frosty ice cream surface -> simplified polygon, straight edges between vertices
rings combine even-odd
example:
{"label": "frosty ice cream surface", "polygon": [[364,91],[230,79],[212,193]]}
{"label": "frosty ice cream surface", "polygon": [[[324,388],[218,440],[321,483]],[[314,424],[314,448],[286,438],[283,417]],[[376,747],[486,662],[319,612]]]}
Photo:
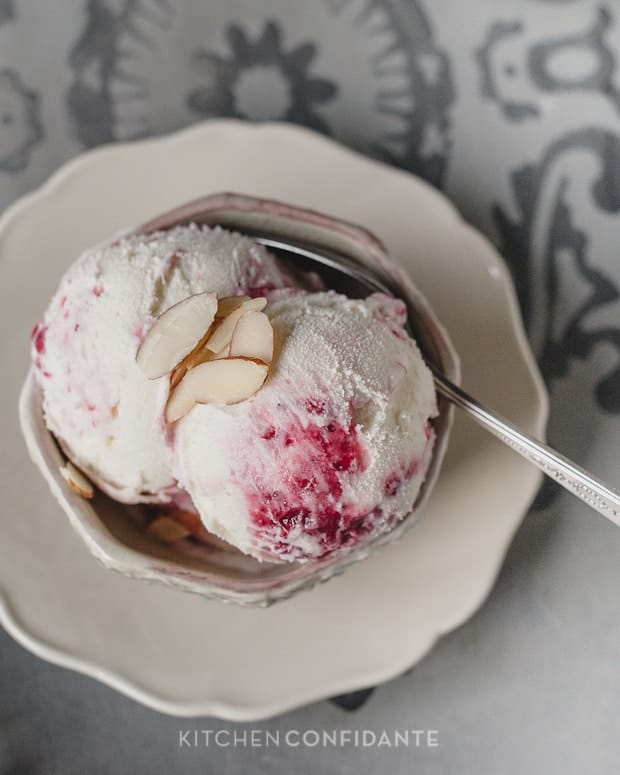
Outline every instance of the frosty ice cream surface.
{"label": "frosty ice cream surface", "polygon": [[[406,313],[403,302],[378,294],[356,301],[333,292],[309,293],[291,286],[270,254],[250,239],[223,229],[191,225],[143,236],[129,236],[84,252],[65,274],[32,338],[32,355],[46,423],[72,464],[105,493],[121,502],[158,504],[172,514],[178,505],[187,532],[191,521],[258,560],[299,561],[324,557],[389,530],[410,512],[431,459],[434,437],[431,421],[438,411],[432,377],[416,345],[405,331]],[[185,536],[171,530],[168,541]]]}

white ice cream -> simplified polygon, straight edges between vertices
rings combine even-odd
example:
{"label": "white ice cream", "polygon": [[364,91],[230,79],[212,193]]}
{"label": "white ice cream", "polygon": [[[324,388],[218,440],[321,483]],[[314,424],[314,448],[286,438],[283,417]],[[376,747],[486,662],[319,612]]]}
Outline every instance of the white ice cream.
{"label": "white ice cream", "polygon": [[[437,414],[433,379],[414,342],[405,334],[405,304],[378,294],[365,300],[351,300],[337,294],[281,290],[286,284],[269,253],[250,240],[224,230],[189,226],[147,236],[131,236],[86,252],[69,268],[33,337],[33,362],[42,393],[46,423],[72,461],[103,490],[121,502],[187,503],[187,492],[207,529],[255,558],[281,561],[314,559],[348,548],[388,530],[411,510],[426,474],[435,438],[430,420]],[[188,296],[207,291],[219,295],[268,295],[266,311],[274,329],[275,351],[271,372],[265,385],[252,397],[233,406],[198,404],[177,423],[167,424],[164,416],[171,377],[149,380],[135,362],[138,348],[158,315]]]}
{"label": "white ice cream", "polygon": [[45,421],[70,457],[103,490],[121,502],[167,501],[177,489],[171,463],[173,436],[162,418],[168,391],[168,376],[149,382],[135,364],[137,348],[158,314],[189,295],[208,290],[224,296],[281,287],[283,281],[269,253],[250,240],[219,228],[210,229],[193,225],[143,237],[132,236],[87,251],[68,269],[39,326],[33,331],[33,358],[37,379],[42,389]]}
{"label": "white ice cream", "polygon": [[333,292],[286,297],[267,306],[276,338],[275,366],[265,386],[250,400],[234,406],[198,405],[178,423],[175,433],[175,475],[189,493],[207,529],[259,559],[301,560],[319,557],[388,530],[411,510],[430,461],[434,436],[429,420],[436,415],[436,398],[432,377],[416,346],[404,331],[405,308],[402,302],[378,295],[365,300],[350,300]]}

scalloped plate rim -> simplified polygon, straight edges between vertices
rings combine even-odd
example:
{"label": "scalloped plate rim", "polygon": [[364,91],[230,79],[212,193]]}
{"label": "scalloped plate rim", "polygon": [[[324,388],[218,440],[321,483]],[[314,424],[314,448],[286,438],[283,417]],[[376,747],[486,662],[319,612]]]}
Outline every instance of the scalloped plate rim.
{"label": "scalloped plate rim", "polygon": [[[248,705],[216,698],[197,701],[181,701],[165,697],[140,685],[136,680],[59,649],[40,636],[31,634],[12,609],[9,594],[0,587],[0,623],[15,640],[36,656],[54,664],[93,678],[153,710],[179,717],[209,716],[242,722],[262,720],[328,697],[380,684],[398,676],[421,660],[433,647],[439,638],[467,621],[485,602],[494,584],[514,534],[519,527],[542,480],[542,474],[534,471],[531,482],[524,495],[524,506],[519,510],[520,516],[505,539],[491,570],[478,585],[479,593],[468,607],[430,633],[423,644],[405,658],[378,669],[358,672],[354,678],[348,676],[327,686],[318,686],[275,701]],[[231,131],[296,134],[301,135],[310,143],[329,146],[370,166],[374,165],[380,173],[415,179],[426,196],[432,196],[435,204],[452,217],[455,227],[461,229],[469,239],[477,240],[492,255],[508,300],[507,312],[518,349],[536,394],[537,404],[533,422],[538,436],[544,437],[549,414],[549,396],[528,343],[514,287],[507,266],[490,241],[463,220],[455,206],[440,192],[418,177],[364,156],[306,128],[278,122],[254,124],[228,119],[213,119],[163,136],[136,141],[111,144],[89,150],[66,162],[39,187],[10,205],[0,217],[0,233],[5,231],[32,206],[40,206],[74,175],[82,173],[92,160],[156,146],[182,142],[209,131],[210,126],[219,126]]]}

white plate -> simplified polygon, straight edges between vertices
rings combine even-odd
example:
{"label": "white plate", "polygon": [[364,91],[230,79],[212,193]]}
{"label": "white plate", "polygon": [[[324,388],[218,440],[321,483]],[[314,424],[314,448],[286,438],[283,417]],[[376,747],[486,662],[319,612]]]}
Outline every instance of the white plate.
{"label": "white plate", "polygon": [[96,150],[66,165],[44,187],[7,211],[0,225],[0,318],[3,372],[1,479],[3,509],[0,515],[0,620],[20,643],[46,659],[93,676],[152,708],[178,715],[210,715],[241,720],[264,718],[315,699],[372,685],[397,675],[418,661],[441,635],[465,621],[488,595],[508,544],[540,482],[539,473],[463,417],[458,415],[442,475],[418,526],[404,538],[325,585],[267,610],[246,610],[122,577],[101,568],[80,542],[29,459],[18,429],[17,396],[28,366],[28,337],[64,270],[83,248],[182,202],[210,192],[229,190],[272,197],[319,209],[367,226],[383,240],[392,256],[405,264],[448,328],[462,357],[464,386],[534,434],[544,434],[548,399],[524,336],[513,289],[505,266],[487,241],[467,226],[443,197],[418,179],[361,157],[305,130],[282,125],[252,125],[216,120],[166,138]]}

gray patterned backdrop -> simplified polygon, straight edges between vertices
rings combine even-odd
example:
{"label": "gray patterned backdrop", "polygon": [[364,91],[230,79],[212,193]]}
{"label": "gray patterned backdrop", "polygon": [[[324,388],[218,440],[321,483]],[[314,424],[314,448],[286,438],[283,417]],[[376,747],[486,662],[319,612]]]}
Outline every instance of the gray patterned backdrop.
{"label": "gray patterned backdrop", "polygon": [[[95,145],[165,133],[213,116],[233,116],[253,121],[277,119],[303,124],[370,155],[420,175],[445,192],[468,220],[490,236],[508,261],[516,283],[530,339],[552,395],[550,441],[584,464],[620,484],[620,3],[585,0],[473,0],[135,0],[0,0],[0,207],[38,185],[65,160]],[[320,703],[263,726],[439,727],[443,743],[438,751],[389,753],[391,771],[458,772],[617,772],[620,623],[615,592],[620,586],[620,539],[578,505],[546,485],[517,538],[495,592],[481,613],[446,641],[413,672],[388,685]],[[146,761],[150,771],[337,769],[342,772],[375,772],[388,761],[384,751],[280,751],[260,754],[226,750],[184,753],[176,749],[177,722],[143,709],[90,681],[38,662],[1,635],[0,640],[0,773],[132,772]]]}

